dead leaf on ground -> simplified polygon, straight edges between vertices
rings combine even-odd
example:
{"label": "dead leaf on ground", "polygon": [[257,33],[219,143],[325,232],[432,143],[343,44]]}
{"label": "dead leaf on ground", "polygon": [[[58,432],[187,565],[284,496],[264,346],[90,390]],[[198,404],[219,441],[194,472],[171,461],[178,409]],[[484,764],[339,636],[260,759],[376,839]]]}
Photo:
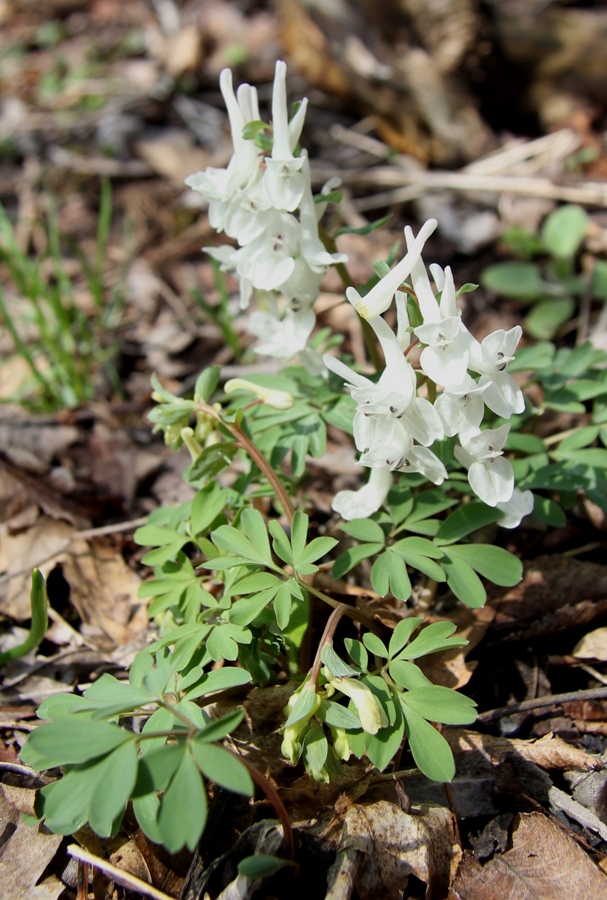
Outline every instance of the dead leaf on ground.
{"label": "dead leaf on ground", "polygon": [[602,768],[602,760],[584,750],[570,745],[556,735],[548,734],[535,741],[513,739],[482,734],[464,729],[451,728],[444,730],[443,734],[456,756],[472,751],[479,751],[488,759],[494,762],[501,762],[515,754],[545,769],[578,769],[589,771]]}
{"label": "dead leaf on ground", "polygon": [[[466,638],[468,643],[465,647],[436,653],[421,659],[418,662],[424,673],[434,684],[445,686],[454,689],[459,689],[468,683],[477,665],[477,661],[467,661],[466,657],[471,650],[480,643],[484,636],[495,615],[495,611],[488,606],[478,609],[473,609],[460,605],[449,613],[449,620],[456,625],[458,637]],[[434,620],[429,618],[429,622],[442,620],[438,616]]]}
{"label": "dead leaf on ground", "polygon": [[441,807],[423,808],[416,814],[403,812],[399,807],[386,801],[381,801],[368,805],[353,805],[346,811],[338,852],[354,849],[364,853],[364,860],[356,878],[356,887],[362,900],[400,900],[410,875],[414,875],[428,886],[428,896],[434,897],[444,896],[455,873],[461,853],[455,839],[452,816],[449,810]]}
{"label": "dead leaf on ground", "polygon": [[55,900],[64,890],[64,886],[55,875],[49,875],[38,885],[39,880],[54,857],[63,839],[61,835],[46,833],[39,827],[26,826],[21,820],[21,807],[30,808],[33,792],[25,789],[11,788],[8,792],[4,786],[0,786],[0,832],[3,836],[10,835],[2,850],[0,861],[0,882],[3,896],[12,900]]}
{"label": "dead leaf on ground", "polygon": [[484,866],[477,862],[469,851],[465,853],[449,897],[464,900],[555,900],[558,896],[570,900],[603,900],[607,895],[607,878],[580,847],[562,828],[540,813],[523,813],[515,818],[512,834],[512,848],[505,853],[496,855]]}
{"label": "dead leaf on ground", "polygon": [[0,549],[0,570],[7,575],[6,592],[0,604],[3,613],[18,620],[26,620],[30,615],[29,601],[31,570],[37,566],[46,577],[57,564],[63,565],[63,574],[70,587],[70,599],[86,626],[111,638],[112,644],[127,644],[147,626],[147,612],[137,596],[140,579],[126,564],[117,550],[108,539],[97,538],[88,542],[78,536],[78,532],[67,523],[41,517],[33,528],[17,535],[3,534]]}
{"label": "dead leaf on ground", "polygon": [[573,557],[555,554],[541,557],[525,564],[523,580],[515,587],[503,592],[493,591],[489,599],[489,604],[495,611],[494,627],[516,628],[515,637],[522,638],[557,632],[570,626],[583,624],[604,613],[607,609],[607,569],[601,564],[578,560]]}
{"label": "dead leaf on ground", "polygon": [[601,627],[586,634],[576,645],[572,653],[574,657],[582,659],[601,661],[603,662],[607,661],[607,627]]}

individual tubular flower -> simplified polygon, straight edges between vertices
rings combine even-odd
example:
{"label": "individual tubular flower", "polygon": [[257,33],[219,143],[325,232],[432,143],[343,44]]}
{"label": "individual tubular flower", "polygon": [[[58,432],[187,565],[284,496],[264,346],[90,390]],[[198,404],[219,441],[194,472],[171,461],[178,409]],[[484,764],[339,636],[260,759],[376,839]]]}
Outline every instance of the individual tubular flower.
{"label": "individual tubular flower", "polygon": [[348,287],[346,291],[347,298],[362,318],[370,320],[379,316],[389,308],[396,292],[400,286],[411,273],[413,268],[420,258],[425,243],[437,226],[437,220],[429,219],[421,228],[417,238],[413,239],[404,258],[387,274],[362,298],[359,292],[353,287]]}
{"label": "individual tubular flower", "polygon": [[483,394],[483,401],[495,414],[508,419],[513,413],[523,413],[525,406],[525,401],[520,387],[506,370],[507,364],[514,359],[514,353],[522,335],[522,326],[516,326],[508,331],[500,329],[487,336],[481,343],[474,341],[471,346],[469,368],[481,375],[479,385],[488,385]]}
{"label": "individual tubular flower", "polygon": [[313,330],[316,319],[314,312],[310,308],[297,312],[287,310],[282,320],[268,312],[256,311],[250,316],[249,329],[251,333],[264,342],[255,347],[257,353],[275,358],[289,360],[306,348],[307,341]]}
{"label": "individual tubular flower", "polygon": [[273,145],[271,157],[266,157],[265,161],[267,169],[264,178],[264,185],[272,206],[279,210],[293,211],[299,206],[305,187],[305,180],[301,170],[303,165],[303,157],[293,157],[293,150],[299,139],[305,115],[307,100],[302,102],[290,129],[288,119],[286,87],[286,64],[278,60],[276,64],[272,100]]}
{"label": "individual tubular flower", "polygon": [[447,385],[436,401],[435,408],[443,422],[445,435],[451,437],[461,432],[478,432],[484,415],[484,403],[481,395],[486,389],[486,385],[479,385],[467,374],[461,384]]}
{"label": "individual tubular flower", "polygon": [[293,396],[287,392],[264,387],[244,379],[238,378],[234,378],[226,382],[224,389],[227,394],[230,394],[237,390],[243,390],[248,392],[259,398],[263,403],[276,409],[283,410],[291,408],[295,402]]}
{"label": "individual tubular flower", "polygon": [[369,481],[356,491],[350,490],[344,490],[337,493],[332,503],[332,508],[346,521],[357,518],[368,518],[382,506],[388,494],[393,482],[392,472],[388,467],[372,468]]}
{"label": "individual tubular flower", "polygon": [[394,471],[418,472],[437,485],[442,483],[447,477],[447,472],[443,464],[433,452],[426,447],[414,445],[413,439],[401,422],[393,418],[376,416],[370,419],[371,427],[368,446],[359,459],[359,464],[373,468],[387,468]]}
{"label": "individual tubular flower", "polygon": [[499,520],[497,524],[502,527],[509,529],[517,528],[522,519],[533,512],[534,504],[534,495],[530,490],[524,491],[514,488],[512,496],[509,501],[496,503],[497,509],[504,513],[503,518]]}
{"label": "individual tubular flower", "polygon": [[510,424],[504,424],[498,428],[482,431],[475,434],[461,435],[461,447],[456,446],[454,451],[457,459],[468,468],[468,477],[470,485],[479,498],[489,506],[496,507],[498,503],[506,503],[511,499],[514,487],[514,476],[512,465],[503,455],[503,450],[510,428]]}
{"label": "individual tubular flower", "polygon": [[328,680],[334,688],[349,697],[355,705],[364,731],[370,734],[376,734],[380,728],[388,726],[389,722],[383,707],[367,685],[360,681],[350,677],[332,677]]}

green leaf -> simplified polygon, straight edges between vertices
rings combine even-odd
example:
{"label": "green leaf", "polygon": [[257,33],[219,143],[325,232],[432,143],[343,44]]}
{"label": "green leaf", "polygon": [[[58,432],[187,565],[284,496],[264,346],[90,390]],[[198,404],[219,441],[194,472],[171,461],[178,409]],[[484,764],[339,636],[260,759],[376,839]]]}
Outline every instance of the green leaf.
{"label": "green leaf", "polygon": [[283,728],[286,728],[310,717],[317,705],[317,697],[314,686],[311,682],[306,682],[300,690],[296,701]]}
{"label": "green leaf", "polygon": [[277,592],[273,602],[273,607],[278,627],[282,632],[287,627],[289,623],[292,605],[292,596],[290,588],[287,583],[283,583]]}
{"label": "green leaf", "polygon": [[273,587],[258,593],[255,596],[240,600],[233,604],[230,610],[229,615],[230,621],[234,624],[245,626],[254,621],[267,606],[276,596],[279,590],[283,585],[279,583],[278,587]]}
{"label": "green leaf", "polygon": [[216,389],[218,385],[221,372],[221,366],[213,365],[205,369],[199,376],[196,382],[194,390],[194,395],[207,403]]}
{"label": "green leaf", "polygon": [[214,669],[210,672],[206,672],[199,684],[189,690],[186,695],[188,700],[196,700],[200,697],[204,697],[208,694],[212,694],[215,691],[223,691],[246,684],[250,684],[251,680],[251,676],[243,669],[238,669],[234,666],[222,666],[222,669]]}
{"label": "green leaf", "polygon": [[21,753],[22,761],[28,765],[50,768],[62,765],[81,763],[109,753],[126,741],[131,740],[133,736],[123,728],[104,722],[93,721],[88,718],[76,716],[68,716],[59,720],[38,726],[30,735]]}
{"label": "green leaf", "polygon": [[375,560],[371,570],[371,582],[374,590],[383,597],[390,593],[396,598],[405,601],[411,596],[412,588],[405,563],[401,557],[390,548]]}
{"label": "green leaf", "polygon": [[556,297],[538,302],[524,320],[523,325],[525,332],[532,337],[539,340],[553,338],[562,326],[572,318],[575,308],[575,303],[571,297]]}
{"label": "green leaf", "polygon": [[206,647],[212,659],[218,662],[224,659],[232,661],[236,660],[238,656],[238,644],[241,643],[247,644],[251,642],[252,636],[251,632],[247,629],[239,625],[228,623],[216,625],[210,633],[207,639]]}
{"label": "green leaf", "polygon": [[307,575],[318,571],[318,567],[313,562],[319,559],[326,555],[338,542],[336,539],[329,537],[318,537],[313,539],[299,556],[295,560],[295,569],[299,575]]}
{"label": "green leaf", "polygon": [[107,763],[103,777],[98,783],[92,795],[89,814],[89,821],[92,828],[102,837],[108,837],[112,835],[116,820],[123,815],[134,788],[137,776],[138,764],[138,755],[135,740],[125,743],[108,756]]}
{"label": "green leaf", "polygon": [[470,698],[446,687],[431,685],[409,690],[403,697],[403,702],[411,709],[422,717],[431,721],[454,725],[459,724],[471,724],[477,719],[476,705]]}
{"label": "green leaf", "polygon": [[503,262],[487,267],[481,274],[481,283],[485,289],[493,291],[502,296],[520,300],[533,301],[544,294],[544,285],[539,268],[535,264],[524,262]]}
{"label": "green leaf", "polygon": [[368,655],[364,646],[360,641],[350,638],[345,638],[344,641],[348,653],[356,665],[363,670],[366,671],[368,667]]}
{"label": "green leaf", "polygon": [[445,738],[428,722],[411,708],[406,702],[406,695],[401,695],[401,704],[405,722],[405,729],[413,757],[417,766],[429,779],[439,782],[447,782],[452,780],[455,774],[455,765],[452,752]]}
{"label": "green leaf", "polygon": [[321,660],[334,677],[342,677],[357,676],[359,672],[344,661],[338,655],[331,644],[327,643],[322,647],[321,654]]}
{"label": "green leaf", "polygon": [[260,120],[251,120],[245,124],[242,130],[242,136],[244,140],[255,140],[261,132],[269,128],[267,124]]}
{"label": "green leaf", "polygon": [[328,725],[337,728],[342,728],[348,730],[356,730],[361,728],[360,720],[354,711],[333,701],[324,700],[317,712],[317,716]]}
{"label": "green leaf", "polygon": [[399,621],[396,626],[391,637],[389,645],[389,658],[396,656],[402,648],[406,645],[414,631],[423,622],[423,617],[411,616]]}
{"label": "green leaf", "polygon": [[[222,525],[212,533],[212,539],[215,545],[242,560],[268,566],[274,569],[276,568],[272,562],[267,533],[263,527],[266,540],[259,544],[253,543],[246,536],[230,525]],[[260,513],[255,510],[245,510],[245,512],[255,512],[263,520]],[[211,561],[216,565],[218,559]]]}
{"label": "green leaf", "polygon": [[443,491],[431,489],[427,491],[422,492],[415,497],[412,510],[405,520],[407,528],[412,524],[429,518],[453,506],[457,502],[455,499],[447,497]]}
{"label": "green leaf", "polygon": [[142,742],[143,754],[140,758],[138,776],[133,792],[135,797],[165,790],[181,763],[186,750],[185,744],[169,744],[157,745],[148,750],[146,745],[154,743],[156,739]]}
{"label": "green leaf", "polygon": [[542,453],[546,451],[546,446],[543,440],[536,435],[516,432],[510,432],[505,445],[506,449],[522,452],[528,454]]}
{"label": "green leaf", "polygon": [[222,740],[239,726],[245,715],[243,709],[236,709],[217,719],[204,726],[196,735],[196,740],[203,743]]}
{"label": "green leaf", "polygon": [[389,655],[386,647],[382,640],[374,634],[370,632],[366,632],[363,637],[363,642],[368,651],[379,657],[387,659]]}
{"label": "green leaf", "polygon": [[341,530],[360,541],[372,543],[385,543],[385,537],[384,532],[379,524],[369,519],[354,519],[349,522],[343,524],[339,526]]}
{"label": "green leaf", "polygon": [[607,468],[607,449],[601,448],[593,448],[562,452],[560,448],[552,454],[553,458],[560,460],[565,460],[573,465],[582,465],[595,467],[603,470]]}
{"label": "green leaf", "polygon": [[294,566],[294,556],[290,541],[284,530],[280,525],[277,520],[273,519],[269,523],[269,530],[273,537],[273,544],[274,550],[278,557],[289,565]]}
{"label": "green leaf", "polygon": [[193,852],[197,845],[205,825],[207,816],[207,798],[202,779],[195,763],[190,754],[186,752],[169,785],[162,798],[158,818],[158,827],[164,845],[170,853],[176,853],[185,846]]}
{"label": "green leaf", "polygon": [[225,494],[216,482],[212,482],[204,488],[198,491],[192,502],[191,521],[191,525],[193,534],[198,535],[205,533],[225,507],[227,499]]}
{"label": "green leaf", "polygon": [[408,660],[418,658],[439,651],[465,646],[469,642],[464,638],[456,636],[451,637],[456,630],[456,626],[452,622],[443,621],[433,623],[423,628],[417,637],[401,651],[398,658]]}
{"label": "green leaf", "polygon": [[523,371],[539,371],[549,368],[552,364],[555,352],[555,346],[550,342],[544,340],[533,345],[523,347],[517,350],[515,359],[508,364],[508,372],[511,373]]}
{"label": "green leaf", "polygon": [[553,527],[558,528],[566,526],[567,518],[565,512],[559,504],[549,498],[536,494],[534,497],[534,504],[533,515]]}
{"label": "green leaf", "polygon": [[60,693],[47,698],[39,707],[37,713],[38,718],[52,720],[58,719],[75,712],[79,712],[82,708],[87,706],[86,700],[82,697],[74,694],[64,693]]}
{"label": "green leaf", "polygon": [[162,837],[158,828],[157,819],[160,803],[158,796],[154,793],[151,793],[133,798],[133,811],[139,825],[146,836],[153,842],[157,844],[162,844]]}
{"label": "green leaf", "polygon": [[308,766],[314,771],[319,772],[323,769],[327,760],[328,752],[328,742],[321,727],[315,723],[308,730],[305,735],[303,742],[303,756]]}
{"label": "green leaf", "polygon": [[486,599],[486,591],[481,581],[469,564],[458,555],[447,553],[441,562],[447,578],[447,584],[458,599],[474,609],[484,606]]}
{"label": "green leaf", "polygon": [[589,217],[582,207],[575,205],[564,205],[548,215],[542,226],[541,237],[547,251],[552,255],[558,258],[565,259],[571,258],[575,255],[583,240],[589,225]]}
{"label": "green leaf", "polygon": [[441,582],[445,580],[445,576],[441,567],[432,560],[443,558],[443,551],[432,542],[422,537],[409,537],[397,541],[391,549],[406,561],[410,565],[437,581]]}
{"label": "green leaf", "polygon": [[135,709],[150,702],[151,697],[149,692],[126,683],[118,681],[115,677],[105,673],[85,691],[83,698],[86,702],[81,708],[95,711],[95,718],[112,716],[118,713]]}
{"label": "green leaf", "polygon": [[288,862],[275,856],[263,854],[257,854],[244,858],[238,865],[238,874],[253,880],[267,878],[272,876],[282,868],[288,865]]}
{"label": "green leaf", "polygon": [[388,215],[364,226],[358,228],[346,227],[340,229],[335,232],[334,237],[336,238],[344,234],[366,235],[383,227],[390,219],[392,216]]}
{"label": "green leaf", "polygon": [[377,553],[384,549],[384,543],[367,543],[358,545],[349,549],[336,560],[332,570],[334,578],[339,579],[357,565],[364,559]]}
{"label": "green leaf", "polygon": [[488,524],[498,521],[503,516],[500,511],[481,502],[474,501],[461,507],[447,518],[438,530],[435,540],[437,544],[442,545],[450,544]]}
{"label": "green leaf", "polygon": [[306,546],[308,532],[309,518],[302,510],[296,510],[291,526],[291,545],[294,559],[298,561]]}
{"label": "green leaf", "polygon": [[254,786],[250,775],[244,764],[237,759],[234,755],[221,747],[208,743],[202,743],[195,737],[191,744],[192,753],[198,766],[206,778],[227,789],[250,797],[254,792]]}
{"label": "green leaf", "polygon": [[431,686],[431,683],[418,666],[413,663],[400,659],[396,659],[391,662],[389,668],[390,675],[395,683],[409,690],[413,690],[426,687]]}
{"label": "green leaf", "polygon": [[449,547],[449,554],[452,560],[455,554],[466,561],[474,570],[494,583],[504,586],[513,586],[519,583],[522,577],[522,564],[519,558],[502,548],[496,546],[483,544],[462,544]]}

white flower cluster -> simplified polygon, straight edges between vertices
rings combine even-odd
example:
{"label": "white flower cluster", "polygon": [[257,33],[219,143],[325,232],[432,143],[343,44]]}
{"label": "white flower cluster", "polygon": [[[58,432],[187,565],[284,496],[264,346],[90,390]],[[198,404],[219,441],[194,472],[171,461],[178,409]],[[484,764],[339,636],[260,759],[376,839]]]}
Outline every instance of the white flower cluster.
{"label": "white flower cluster", "polygon": [[[321,278],[331,265],[348,260],[344,254],[327,252],[319,236],[318,223],[327,206],[326,202],[315,202],[312,192],[309,161],[305,150],[294,156],[304,122],[307,104],[305,98],[290,122],[288,117],[286,87],[286,64],[279,60],[276,65],[272,99],[272,148],[270,156],[265,156],[256,144],[255,137],[245,138],[243,132],[246,126],[261,122],[256,88],[243,83],[234,94],[230,69],[221,71],[220,85],[228,113],[234,150],[226,169],[209,168],[186,179],[186,184],[209,200],[209,222],[219,232],[224,232],[238,242],[238,247],[203,248],[221,264],[222,269],[239,277],[242,308],[246,308],[255,289],[269,294],[270,312],[255,311],[250,318],[249,329],[263,341],[257,352],[287,360],[304,351],[315,324],[313,305],[318,297]],[[331,181],[320,193],[326,195],[337,185]],[[278,294],[284,298],[280,306]]]}
{"label": "white flower cluster", "polygon": [[[406,256],[362,298],[354,288],[347,289],[347,298],[374,330],[384,354],[386,366],[376,384],[330,355],[323,357],[326,366],[344,379],[357,405],[354,421],[354,440],[361,455],[358,464],[372,468],[370,481],[358,491],[340,491],[335,498],[332,506],[344,519],[365,518],[381,507],[391,486],[393,470],[420,473],[439,486],[448,476],[444,465],[430,448],[437,440],[458,435],[455,457],[467,467],[470,486],[483,502],[504,512],[499,524],[513,529],[533,507],[533,494],[516,490],[512,466],[502,453],[511,426],[480,430],[486,408],[504,419],[524,410],[524,399],[520,388],[507,370],[522,333],[520,326],[494,332],[479,343],[464,326],[456,305],[456,292],[450,268],[430,265],[434,291],[421,256],[425,242],[437,226],[433,218],[424,224],[416,239],[409,227],[405,228]],[[405,356],[414,334],[422,348],[418,364],[427,380],[443,388],[435,403],[417,396],[417,374]],[[410,329],[405,294],[397,289],[410,277],[424,324]],[[397,325],[396,335],[381,316],[396,299]]]}

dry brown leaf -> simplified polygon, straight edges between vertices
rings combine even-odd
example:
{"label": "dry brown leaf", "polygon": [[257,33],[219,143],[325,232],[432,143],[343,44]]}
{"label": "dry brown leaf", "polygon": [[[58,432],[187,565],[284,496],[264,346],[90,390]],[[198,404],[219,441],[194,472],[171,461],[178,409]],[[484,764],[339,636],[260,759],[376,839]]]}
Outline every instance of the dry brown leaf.
{"label": "dry brown leaf", "polygon": [[[57,851],[62,840],[62,836],[43,832],[40,828],[26,825],[20,820],[20,811],[14,803],[16,787],[11,789],[11,798],[8,797],[4,786],[0,786],[0,832],[3,836],[10,835],[7,842],[2,848],[2,855],[0,859],[0,881],[2,896],[10,900],[55,900],[64,890],[64,886],[55,875],[49,875],[41,884],[37,883]],[[23,801],[28,805],[30,799]],[[32,791],[25,791],[29,796]]]}
{"label": "dry brown leaf", "polygon": [[195,146],[193,137],[186,130],[171,129],[165,129],[159,137],[142,139],[136,143],[136,151],[139,157],[145,161],[158,174],[182,186],[186,177],[196,171],[205,169],[209,163],[209,158],[207,153],[199,147]]}
{"label": "dry brown leaf", "polygon": [[31,570],[37,566],[46,577],[57,564],[62,564],[64,576],[70,586],[70,601],[77,609],[83,622],[109,636],[114,644],[127,644],[147,625],[147,615],[144,607],[137,597],[140,579],[126,564],[118,552],[107,539],[99,538],[88,542],[78,536],[78,532],[67,523],[41,517],[32,529],[16,535],[3,533],[0,548],[0,570],[8,575],[5,594],[0,605],[3,613],[20,621],[30,617],[29,601]]}
{"label": "dry brown leaf", "polygon": [[578,845],[562,828],[539,812],[519,815],[515,820],[512,836],[512,848],[503,854],[497,854],[482,867],[470,853],[466,853],[455,878],[450,896],[464,900],[554,900],[561,897],[570,900],[604,900],[607,895],[607,878]]}
{"label": "dry brown leaf", "polygon": [[601,627],[586,634],[576,645],[572,653],[573,656],[582,659],[591,659],[599,661],[607,661],[607,627]]}
{"label": "dry brown leaf", "polygon": [[418,661],[425,675],[435,684],[444,686],[454,689],[459,689],[468,683],[477,665],[476,661],[467,661],[466,656],[483,638],[495,615],[495,611],[488,606],[478,609],[473,609],[461,605],[449,613],[449,619],[456,625],[458,637],[464,637],[469,641],[465,647],[433,654]]}
{"label": "dry brown leaf", "polygon": [[448,809],[441,807],[423,807],[419,814],[405,813],[397,806],[386,801],[380,801],[373,804],[351,806],[345,814],[339,852],[351,848],[363,852],[365,859],[357,877],[356,886],[362,900],[399,900],[411,873],[428,885],[428,896],[444,896],[457,868],[461,852],[455,840],[452,815]]}
{"label": "dry brown leaf", "polygon": [[571,746],[557,736],[548,734],[537,740],[531,741],[486,735],[464,729],[449,728],[442,731],[455,755],[473,751],[479,752],[486,758],[495,763],[502,762],[515,754],[545,769],[571,769],[575,768],[587,771],[601,768],[603,764],[600,759],[579,748]]}

